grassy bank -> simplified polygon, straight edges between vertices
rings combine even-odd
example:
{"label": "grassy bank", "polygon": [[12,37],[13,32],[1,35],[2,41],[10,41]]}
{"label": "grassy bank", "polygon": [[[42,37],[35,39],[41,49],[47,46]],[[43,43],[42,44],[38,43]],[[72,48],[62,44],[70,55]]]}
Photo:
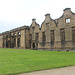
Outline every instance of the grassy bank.
{"label": "grassy bank", "polygon": [[38,51],[34,50],[30,50],[16,49],[0,49],[0,75],[4,74],[4,75],[8,74],[6,75],[11,74],[9,75],[13,74],[12,75],[20,73],[29,72],[34,71],[47,69],[56,68],[67,66],[75,65],[75,52],[58,52],[54,51],[56,52],[52,51],[40,51],[36,50]]}

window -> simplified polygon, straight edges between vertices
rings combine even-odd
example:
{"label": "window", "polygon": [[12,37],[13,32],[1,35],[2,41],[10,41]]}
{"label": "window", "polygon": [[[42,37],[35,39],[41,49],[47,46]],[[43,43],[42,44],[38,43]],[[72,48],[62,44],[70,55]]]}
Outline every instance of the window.
{"label": "window", "polygon": [[17,46],[19,49],[20,45],[20,38],[18,38],[17,41]]}
{"label": "window", "polygon": [[32,39],[32,34],[30,34],[30,43]]}
{"label": "window", "polygon": [[54,43],[54,30],[51,30],[51,44],[53,47]]}
{"label": "window", "polygon": [[75,41],[75,27],[73,27],[72,30],[72,39],[74,43]]}
{"label": "window", "polygon": [[16,33],[14,33],[14,36],[16,36]]}
{"label": "window", "polygon": [[45,32],[42,32],[42,42],[45,42],[46,41],[46,37]]}
{"label": "window", "polygon": [[65,46],[65,29],[61,29],[60,31],[61,43],[61,47],[64,48]]}
{"label": "window", "polygon": [[39,35],[39,33],[36,33],[36,41],[38,41]]}
{"label": "window", "polygon": [[33,30],[35,30],[35,27],[32,27]]}
{"label": "window", "polygon": [[61,37],[61,41],[65,41],[65,29],[61,29],[60,32]]}
{"label": "window", "polygon": [[70,23],[70,18],[66,18],[66,23]]}
{"label": "window", "polygon": [[32,31],[34,34],[35,27],[32,27]]}
{"label": "window", "polygon": [[20,31],[19,33],[18,31],[18,35],[21,35]]}
{"label": "window", "polygon": [[19,36],[21,34],[19,31]]}

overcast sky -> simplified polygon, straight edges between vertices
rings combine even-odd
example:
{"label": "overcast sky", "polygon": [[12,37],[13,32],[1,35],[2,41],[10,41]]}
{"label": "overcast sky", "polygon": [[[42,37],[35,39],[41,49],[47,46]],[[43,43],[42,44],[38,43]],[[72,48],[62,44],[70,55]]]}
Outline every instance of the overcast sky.
{"label": "overcast sky", "polygon": [[75,14],[75,6],[74,8],[75,4],[75,1],[73,0],[0,0],[0,33],[6,31],[11,30],[11,29],[26,25],[30,26],[32,22],[32,19],[35,18],[36,18],[36,22],[41,25],[41,24],[44,20],[45,18],[45,14],[49,13],[51,14],[51,18],[54,19],[58,18],[63,14],[63,10],[66,8],[71,8],[72,12],[74,12]]}

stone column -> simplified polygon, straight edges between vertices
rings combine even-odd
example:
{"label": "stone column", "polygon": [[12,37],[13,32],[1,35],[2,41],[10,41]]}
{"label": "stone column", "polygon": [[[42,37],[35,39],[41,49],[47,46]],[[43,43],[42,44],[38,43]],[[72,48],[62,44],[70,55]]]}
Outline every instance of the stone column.
{"label": "stone column", "polygon": [[4,48],[6,48],[6,38],[4,41]]}
{"label": "stone column", "polygon": [[26,45],[25,42],[26,42],[25,38],[26,40],[26,35],[25,30],[22,30],[21,33],[21,48],[23,48],[24,49]]}
{"label": "stone column", "polygon": [[12,36],[11,38],[11,49],[12,47]]}
{"label": "stone column", "polygon": [[16,49],[17,47],[17,36],[16,38]]}

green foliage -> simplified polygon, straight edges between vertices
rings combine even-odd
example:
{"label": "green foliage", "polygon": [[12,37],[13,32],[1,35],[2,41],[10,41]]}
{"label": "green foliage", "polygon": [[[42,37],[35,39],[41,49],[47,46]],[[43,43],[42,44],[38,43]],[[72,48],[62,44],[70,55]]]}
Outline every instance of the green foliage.
{"label": "green foliage", "polygon": [[38,51],[34,50],[30,50],[18,49],[0,49],[0,75],[4,75],[2,74],[7,75],[5,74],[10,75],[14,75],[20,73],[28,72],[41,70],[48,69],[57,68],[62,67],[75,65],[75,52],[64,52],[50,51],[42,51],[36,50]]}

